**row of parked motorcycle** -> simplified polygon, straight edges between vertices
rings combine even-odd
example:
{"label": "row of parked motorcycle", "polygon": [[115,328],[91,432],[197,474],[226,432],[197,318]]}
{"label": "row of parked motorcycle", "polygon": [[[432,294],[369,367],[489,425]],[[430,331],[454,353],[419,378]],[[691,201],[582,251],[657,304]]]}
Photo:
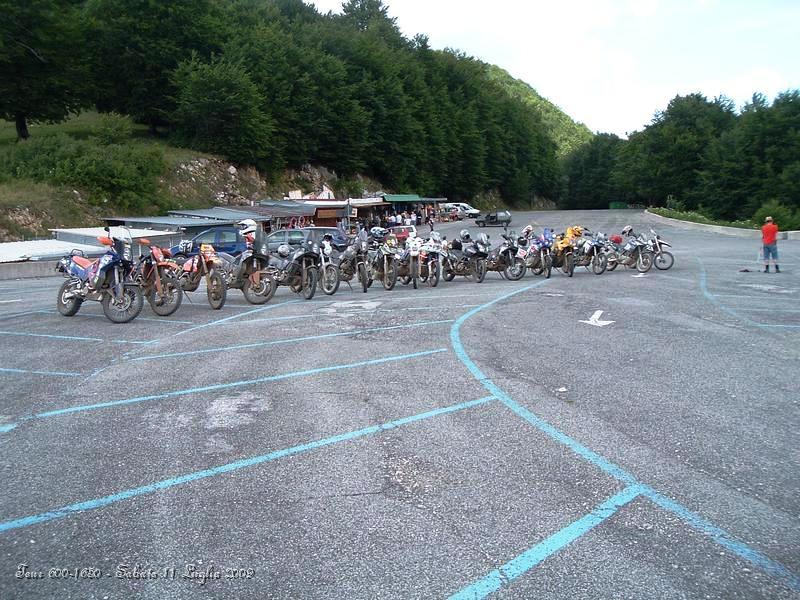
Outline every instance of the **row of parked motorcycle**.
{"label": "row of parked motorcycle", "polygon": [[229,289],[240,289],[248,303],[256,305],[268,303],[279,286],[286,286],[306,299],[313,298],[318,289],[329,296],[336,293],[343,281],[349,286],[358,285],[364,293],[378,280],[387,291],[397,284],[436,287],[441,279],[449,282],[459,275],[481,284],[490,270],[512,281],[522,279],[528,271],[549,278],[555,269],[571,277],[576,267],[583,266],[598,275],[621,266],[647,272],[653,265],[664,271],[675,263],[667,242],[651,229],[650,236],[635,234],[629,225],[618,235],[607,236],[576,225],[559,234],[547,228],[537,235],[529,224],[519,235],[505,230],[498,245],[493,249],[485,232],[473,239],[467,229],[450,241],[433,230],[426,239],[412,234],[402,245],[387,229],[376,227],[349,236],[342,229],[339,236],[326,234],[319,245],[308,238],[298,249],[285,244],[270,252],[263,231],[250,219],[238,224],[249,248],[237,257],[216,251],[212,245],[202,243],[197,249],[189,239],[180,243],[182,260],[173,259],[168,250],[139,237],[138,246],[148,249],[137,258],[132,255],[133,240],[125,227],[98,239],[108,250],[97,260],[89,260],[79,249],[62,258],[57,267],[67,278],[58,291],[57,308],[63,316],[74,316],[86,300],[99,301],[107,318],[116,324],[132,321],[142,310],[145,298],[157,316],[170,316],[178,310],[186,293],[196,292],[204,281],[208,303],[214,310],[223,308]]}

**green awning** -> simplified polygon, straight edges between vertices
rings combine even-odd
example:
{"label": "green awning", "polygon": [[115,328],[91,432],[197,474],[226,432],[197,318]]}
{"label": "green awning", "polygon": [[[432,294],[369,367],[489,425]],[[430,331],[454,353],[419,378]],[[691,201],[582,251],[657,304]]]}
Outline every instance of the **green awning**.
{"label": "green awning", "polygon": [[422,201],[419,195],[415,194],[384,194],[383,198],[386,202],[393,203],[421,203]]}

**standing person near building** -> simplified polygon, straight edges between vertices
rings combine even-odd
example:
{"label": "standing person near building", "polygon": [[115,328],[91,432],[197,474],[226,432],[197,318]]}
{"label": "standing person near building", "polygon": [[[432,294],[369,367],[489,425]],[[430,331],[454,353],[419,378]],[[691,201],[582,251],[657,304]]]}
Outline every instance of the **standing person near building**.
{"label": "standing person near building", "polygon": [[777,234],[779,230],[778,226],[774,223],[772,216],[767,216],[764,224],[761,229],[762,233],[763,253],[763,258],[765,265],[764,273],[769,273],[769,261],[770,257],[775,267],[775,272],[779,273],[777,242]]}

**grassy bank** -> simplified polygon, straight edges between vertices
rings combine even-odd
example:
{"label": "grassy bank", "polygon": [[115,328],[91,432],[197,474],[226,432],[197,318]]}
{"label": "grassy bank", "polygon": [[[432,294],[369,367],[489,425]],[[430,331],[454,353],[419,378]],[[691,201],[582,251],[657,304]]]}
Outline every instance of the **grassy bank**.
{"label": "grassy bank", "polygon": [[729,221],[712,219],[698,212],[692,211],[685,211],[656,207],[650,207],[647,211],[664,217],[703,224],[725,226],[746,229],[757,229],[757,224],[750,220],[745,220]]}

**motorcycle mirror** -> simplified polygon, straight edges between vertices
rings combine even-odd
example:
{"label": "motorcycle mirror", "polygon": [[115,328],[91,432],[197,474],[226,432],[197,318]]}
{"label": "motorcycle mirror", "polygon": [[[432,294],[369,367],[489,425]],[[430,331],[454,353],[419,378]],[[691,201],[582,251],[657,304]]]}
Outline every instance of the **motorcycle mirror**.
{"label": "motorcycle mirror", "polygon": [[146,238],[140,238],[138,241],[139,244],[142,245],[150,246],[151,244],[150,240]]}
{"label": "motorcycle mirror", "polygon": [[98,236],[97,238],[99,242],[103,245],[108,246],[112,246],[114,241],[110,238],[106,236]]}

